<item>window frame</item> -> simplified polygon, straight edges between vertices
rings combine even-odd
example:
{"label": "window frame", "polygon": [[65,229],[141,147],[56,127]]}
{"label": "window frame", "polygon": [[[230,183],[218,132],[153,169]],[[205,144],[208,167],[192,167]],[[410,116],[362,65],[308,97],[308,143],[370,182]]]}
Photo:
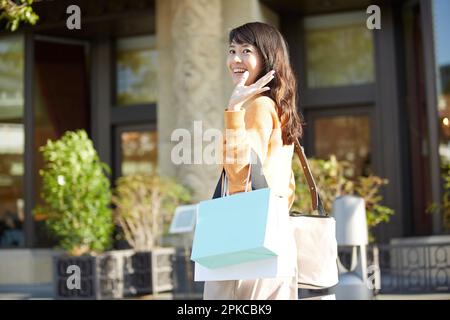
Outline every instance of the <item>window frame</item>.
{"label": "window frame", "polygon": [[33,59],[34,54],[32,40],[28,34],[22,33],[16,34],[0,34],[0,40],[6,39],[17,38],[22,42],[23,54],[23,71],[22,75],[23,87],[23,101],[22,122],[24,133],[24,139],[23,158],[22,162],[24,171],[22,177],[22,181],[23,187],[22,192],[22,196],[24,203],[24,219],[22,227],[23,237],[24,237],[23,246],[20,247],[0,246],[0,250],[19,249],[24,249],[30,247],[32,243],[34,231],[34,224],[32,215],[27,213],[33,209],[31,201],[32,200],[32,185],[33,179],[32,175],[33,163],[31,157],[27,157],[29,150],[32,150],[33,133],[30,128],[33,120],[32,105],[30,102],[30,98],[32,94],[32,83],[29,78],[33,76],[33,71],[29,64]]}
{"label": "window frame", "polygon": [[[133,34],[121,37],[115,37],[111,42],[111,59],[110,63],[111,71],[111,95],[110,99],[112,106],[110,107],[114,110],[125,108],[132,108],[139,111],[143,107],[156,107],[157,101],[154,103],[139,103],[127,105],[119,105],[117,101],[117,59],[116,59],[118,51],[117,49],[118,39],[131,38],[141,36],[152,36],[156,38],[156,34],[154,33],[149,34],[148,32],[143,34]],[[155,50],[157,50],[156,45],[155,46]]]}
{"label": "window frame", "polygon": [[114,131],[113,152],[114,153],[113,164],[114,169],[113,173],[113,177],[114,181],[118,178],[122,176],[122,166],[121,168],[122,161],[121,134],[127,132],[158,132],[157,129],[156,123],[151,123],[149,124],[139,124],[123,125],[115,126],[113,130]]}
{"label": "window frame", "polygon": [[[307,78],[305,38],[305,31],[303,27],[303,17],[290,17],[285,19],[281,30],[286,30],[285,35],[290,47],[291,59],[293,67],[297,75],[298,83],[299,108],[307,123],[311,114],[325,116],[359,114],[368,114],[371,127],[371,149],[373,153],[381,151],[373,149],[379,145],[376,141],[376,128],[375,124],[376,120],[377,96],[377,66],[378,62],[376,37],[372,31],[373,46],[374,50],[373,54],[374,64],[374,82],[370,84],[358,84],[334,87],[314,88],[308,88],[307,83]],[[305,151],[309,157],[315,154],[313,132],[309,131],[307,126],[305,129],[304,139]],[[375,171],[377,167],[376,160],[374,157],[372,163]]]}
{"label": "window frame", "polygon": [[[396,214],[389,224],[379,226],[375,231],[377,238],[382,242],[388,241],[392,237],[405,235],[408,211],[406,199],[408,195],[408,186],[404,171],[405,157],[403,153],[406,145],[405,136],[406,126],[401,120],[401,112],[403,107],[400,66],[398,64],[402,57],[398,42],[401,33],[396,22],[401,15],[398,10],[399,6],[389,3],[377,2],[383,13],[381,17],[382,30],[376,30],[372,31],[374,42],[374,64],[375,68],[374,83],[366,86],[359,86],[353,85],[346,87],[311,89],[306,88],[305,37],[302,26],[303,13],[285,14],[280,21],[280,28],[288,43],[292,64],[298,80],[298,93],[299,101],[297,107],[300,113],[305,115],[309,112],[328,109],[337,110],[349,107],[354,108],[353,113],[359,108],[368,105],[372,106],[371,115],[372,131],[372,166],[374,174],[387,178],[390,182],[382,191],[383,200],[384,204],[394,209]],[[315,156],[312,152],[311,133],[306,125],[303,142],[305,146],[305,151],[308,156]],[[417,0],[424,3],[428,0]],[[377,81],[382,77],[383,81]]]}
{"label": "window frame", "polygon": [[[298,22],[299,33],[301,39],[300,43],[301,49],[300,70],[300,74],[299,81],[304,91],[311,95],[320,97],[320,94],[326,93],[327,96],[332,94],[336,91],[346,90],[347,91],[351,91],[352,94],[359,97],[361,94],[360,88],[369,88],[373,89],[375,85],[377,73],[376,72],[376,47],[375,36],[372,30],[371,35],[373,45],[372,46],[373,50],[372,54],[374,70],[373,68],[373,82],[368,83],[356,84],[352,84],[328,87],[308,88],[307,69],[307,54],[305,45],[306,43],[306,31],[304,27],[304,19],[311,17],[328,15],[330,13],[324,13],[317,15],[306,15],[302,17]],[[342,12],[342,14],[351,13],[355,13],[360,11],[351,10]],[[330,14],[341,14],[340,12],[334,12]],[[305,102],[308,104],[308,101]]]}
{"label": "window frame", "polygon": [[[367,105],[363,106],[343,107],[337,108],[329,108],[317,109],[317,108],[308,110],[305,114],[305,118],[307,126],[308,135],[305,135],[305,140],[308,147],[309,154],[314,155],[316,154],[315,146],[315,142],[316,134],[314,127],[315,122],[317,119],[334,117],[343,116],[367,116],[369,123],[369,149],[372,156],[375,152],[379,152],[376,149],[375,138],[374,129],[375,131],[374,115],[373,106],[368,106]],[[375,171],[373,155],[371,161],[371,169]]]}

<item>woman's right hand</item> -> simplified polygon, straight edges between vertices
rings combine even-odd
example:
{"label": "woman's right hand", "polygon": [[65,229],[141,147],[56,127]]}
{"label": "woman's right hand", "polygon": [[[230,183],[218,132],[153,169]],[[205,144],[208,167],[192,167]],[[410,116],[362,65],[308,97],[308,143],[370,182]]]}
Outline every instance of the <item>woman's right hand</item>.
{"label": "woman's right hand", "polygon": [[249,99],[254,96],[270,89],[270,87],[265,87],[274,77],[275,70],[272,70],[262,77],[257,81],[249,86],[244,86],[247,80],[249,75],[248,71],[244,72],[241,79],[233,91],[231,95],[227,109],[231,111],[236,111],[240,110],[242,105]]}

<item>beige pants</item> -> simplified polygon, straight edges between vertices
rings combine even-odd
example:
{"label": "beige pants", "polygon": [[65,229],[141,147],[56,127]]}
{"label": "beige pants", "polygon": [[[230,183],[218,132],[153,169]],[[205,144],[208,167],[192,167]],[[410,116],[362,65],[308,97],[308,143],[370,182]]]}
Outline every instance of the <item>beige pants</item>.
{"label": "beige pants", "polygon": [[298,300],[297,278],[293,277],[294,278],[288,278],[245,280],[221,281],[215,281],[205,282],[204,293],[204,299],[207,300]]}

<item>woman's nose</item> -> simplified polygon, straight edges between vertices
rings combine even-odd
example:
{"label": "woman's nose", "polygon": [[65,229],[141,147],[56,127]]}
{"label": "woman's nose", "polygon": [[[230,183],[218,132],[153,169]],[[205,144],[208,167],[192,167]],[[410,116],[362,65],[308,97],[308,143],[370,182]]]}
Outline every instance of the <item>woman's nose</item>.
{"label": "woman's nose", "polygon": [[239,55],[235,54],[233,57],[233,61],[236,62],[242,62],[242,60]]}

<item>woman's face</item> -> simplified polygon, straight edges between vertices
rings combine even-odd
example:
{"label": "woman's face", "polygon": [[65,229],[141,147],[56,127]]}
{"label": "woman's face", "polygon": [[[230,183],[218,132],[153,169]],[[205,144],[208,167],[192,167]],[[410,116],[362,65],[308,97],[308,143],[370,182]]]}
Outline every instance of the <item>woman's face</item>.
{"label": "woman's face", "polygon": [[250,85],[256,81],[256,78],[260,73],[262,71],[263,65],[262,57],[261,57],[257,48],[249,44],[239,44],[232,42],[229,47],[229,51],[227,61],[227,67],[231,74],[232,80],[235,85],[239,82],[243,75],[244,71],[248,71],[249,75],[247,80],[245,84],[246,86]]}

